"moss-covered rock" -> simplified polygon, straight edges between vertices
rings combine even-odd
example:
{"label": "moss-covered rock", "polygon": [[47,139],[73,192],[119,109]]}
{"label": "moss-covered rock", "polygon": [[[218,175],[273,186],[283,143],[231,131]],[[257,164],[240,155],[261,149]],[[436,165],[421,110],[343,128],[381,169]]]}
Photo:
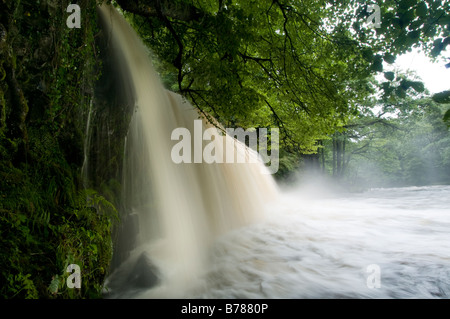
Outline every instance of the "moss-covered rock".
{"label": "moss-covered rock", "polygon": [[[103,104],[94,102],[97,82],[101,73],[100,49],[98,44],[97,1],[83,0],[75,2],[81,6],[82,26],[78,29],[70,29],[65,25],[68,14],[65,9],[73,1],[31,0],[2,0],[0,4],[0,265],[0,298],[85,298],[100,297],[102,285],[112,256],[111,229],[118,213],[112,202],[121,190],[116,184],[113,189],[104,186],[112,180],[119,180],[122,142],[127,124],[123,116],[119,114],[110,121],[120,128],[117,133],[110,136],[110,142],[115,145],[109,151],[110,158],[106,159],[97,154],[95,161],[102,165],[91,164],[91,181],[86,183],[82,168],[90,159],[86,159],[86,154],[96,152],[86,149],[88,139],[86,125],[89,114],[94,114],[90,124],[94,127],[102,127],[109,115],[100,111],[110,112]],[[71,289],[66,286],[66,279],[70,274],[65,269],[73,262],[81,267],[82,289]],[[107,146],[97,145],[97,152],[105,152]],[[101,167],[102,171],[98,175],[96,167]]]}

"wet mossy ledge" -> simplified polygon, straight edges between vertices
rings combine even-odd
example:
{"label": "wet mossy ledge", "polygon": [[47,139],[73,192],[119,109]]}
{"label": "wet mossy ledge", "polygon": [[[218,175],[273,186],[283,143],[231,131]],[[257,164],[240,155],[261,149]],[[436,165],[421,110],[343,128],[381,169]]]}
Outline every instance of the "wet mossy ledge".
{"label": "wet mossy ledge", "polygon": [[[97,6],[100,1],[0,0],[0,262],[1,266],[0,285],[0,298],[98,298],[102,296],[102,286],[111,261],[113,248],[112,238],[113,228],[120,223],[118,213],[120,193],[120,178],[124,139],[128,124],[127,106],[112,98],[106,99],[108,83],[103,71],[108,62],[101,47],[106,42],[98,25]],[[81,7],[81,28],[69,28],[65,22],[70,14],[66,9],[73,2]],[[66,271],[70,264],[80,265],[81,288],[68,288],[67,281],[71,273]]]}

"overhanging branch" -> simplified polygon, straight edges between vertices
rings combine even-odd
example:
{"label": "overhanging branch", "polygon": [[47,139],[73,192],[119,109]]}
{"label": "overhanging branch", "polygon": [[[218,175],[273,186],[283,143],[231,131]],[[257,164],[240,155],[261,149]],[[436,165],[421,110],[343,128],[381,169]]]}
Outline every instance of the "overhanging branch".
{"label": "overhanging branch", "polygon": [[174,1],[168,0],[150,0],[146,1],[138,0],[116,0],[123,10],[145,17],[159,17],[159,12],[161,12],[164,16],[178,20],[185,21],[200,21],[206,14],[194,6],[186,3],[174,3]]}

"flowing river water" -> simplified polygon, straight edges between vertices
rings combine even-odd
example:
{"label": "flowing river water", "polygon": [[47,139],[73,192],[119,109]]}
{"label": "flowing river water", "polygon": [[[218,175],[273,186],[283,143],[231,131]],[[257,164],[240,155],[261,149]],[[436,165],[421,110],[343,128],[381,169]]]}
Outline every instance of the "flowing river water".
{"label": "flowing river water", "polygon": [[[117,60],[118,76],[126,83],[121,90],[136,107],[127,138],[124,166],[124,187],[122,219],[123,231],[118,234],[115,250],[116,261],[106,282],[105,296],[127,298],[448,298],[450,294],[450,186],[441,186],[377,189],[355,194],[334,193],[318,182],[280,190],[271,176],[262,174],[263,164],[176,164],[171,159],[171,133],[175,128],[186,127],[193,131],[192,125],[199,115],[183,98],[164,89],[151,64],[147,50],[126,20],[112,7],[104,5],[99,9],[110,50]],[[213,141],[218,145],[232,141],[228,136]],[[236,152],[248,153],[244,146],[236,143]]]}
{"label": "flowing river water", "polygon": [[292,189],[284,194],[281,199],[268,210],[268,215],[265,221],[233,232],[223,237],[215,244],[210,261],[210,266],[203,283],[198,285],[197,290],[188,293],[201,297],[215,298],[450,298],[450,186],[418,187],[374,189],[358,194],[335,195],[313,188]]}
{"label": "flowing river water", "polygon": [[449,298],[450,291],[450,186],[417,187],[374,189],[358,194],[336,194],[325,192],[321,189],[298,188],[285,191],[279,200],[267,209],[267,217],[260,222],[237,229],[220,237],[211,248],[208,261],[203,273],[187,288],[158,286],[151,289],[137,290],[121,297],[140,298]]}

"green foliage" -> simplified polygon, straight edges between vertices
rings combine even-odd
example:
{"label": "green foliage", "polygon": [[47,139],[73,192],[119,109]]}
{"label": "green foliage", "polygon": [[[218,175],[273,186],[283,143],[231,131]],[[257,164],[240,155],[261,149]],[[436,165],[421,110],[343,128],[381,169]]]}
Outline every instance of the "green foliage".
{"label": "green foliage", "polygon": [[395,76],[394,72],[385,72],[384,75],[384,77],[390,81],[393,81],[395,77]]}
{"label": "green foliage", "polygon": [[450,102],[450,90],[449,90],[434,94],[432,98],[436,103],[445,104],[449,104]]}
{"label": "green foliage", "polygon": [[359,113],[377,88],[371,76],[383,71],[387,82],[379,84],[383,91],[383,102],[390,106],[410,95],[425,94],[425,88],[420,79],[404,75],[399,77],[386,69],[386,64],[394,63],[397,56],[415,47],[422,47],[431,57],[438,57],[449,43],[448,13],[449,1],[385,1],[379,4],[381,11],[381,27],[373,29],[366,27],[368,3],[356,0],[336,1],[179,1],[175,2],[138,0],[132,3],[120,0],[116,2],[129,12],[127,16],[158,59],[157,66],[164,82],[169,89],[178,91],[200,109],[214,116],[226,127],[280,127],[281,148],[294,156],[316,152],[318,142],[340,130]]}
{"label": "green foliage", "polygon": [[[450,104],[450,90],[445,91],[441,92],[440,92],[433,95],[432,98],[434,102],[441,104]],[[443,117],[443,121],[447,124],[447,127],[450,127],[450,109],[448,109],[445,113]]]}
{"label": "green foliage", "polygon": [[[118,215],[113,205],[93,190],[84,190],[75,194],[72,185],[62,185],[57,187],[53,177],[46,189],[43,185],[37,185],[26,176],[19,171],[9,171],[7,175],[6,185],[2,184],[1,197],[5,199],[0,206],[0,231],[2,238],[0,257],[3,267],[1,271],[2,284],[1,293],[2,298],[55,297],[100,297],[101,286],[112,256],[111,230],[114,222],[118,220]],[[65,281],[68,275],[65,270],[70,263],[79,264],[82,270],[82,288],[78,291],[65,287]],[[59,286],[51,279],[60,278]],[[37,186],[43,187],[39,192],[35,187]],[[46,292],[47,285],[50,290]]]}
{"label": "green foliage", "polygon": [[[196,7],[203,15],[199,20],[184,20],[166,7],[162,1],[162,11],[167,13],[167,19],[155,17],[128,16],[142,37],[162,62],[159,69],[163,79],[170,80],[168,87],[185,95],[193,104],[217,118],[225,127],[262,127],[279,126],[283,148],[291,153],[312,152],[317,149],[316,142],[343,124],[349,111],[354,111],[353,105],[367,93],[363,74],[370,74],[370,64],[362,58],[357,45],[345,30],[340,29],[330,34],[323,21],[329,17],[324,7],[327,2],[271,1],[236,1],[218,4],[206,1],[200,9],[196,1],[184,1],[179,10],[183,5]],[[125,8],[132,7],[123,1],[118,1]]]}
{"label": "green foliage", "polygon": [[[70,1],[0,1],[0,24],[8,36],[0,38],[0,258],[0,298],[87,298],[100,297],[101,289],[112,254],[111,230],[118,215],[113,205],[94,189],[84,190],[81,181],[81,166],[83,162],[83,136],[88,111],[98,73],[98,50],[95,41],[97,13],[95,1],[78,1],[82,9],[82,28],[72,30],[66,27],[66,9]],[[66,282],[68,275],[66,268],[71,262],[81,266],[82,289],[67,289]]]}
{"label": "green foliage", "polygon": [[[450,134],[442,121],[443,106],[439,106],[429,97],[417,99],[408,98],[403,103],[402,108],[392,109],[395,114],[387,111],[377,115],[369,114],[362,116],[349,125],[346,134],[346,145],[343,159],[346,163],[345,171],[341,177],[349,184],[356,183],[363,186],[370,187],[439,184],[450,184]],[[332,157],[333,145],[327,143],[326,164],[327,168],[332,169]],[[380,114],[384,115],[382,119]]]}
{"label": "green foliage", "polygon": [[[349,10],[345,11],[346,7],[352,7],[356,10],[357,17],[364,21],[368,18],[367,3],[349,0],[351,1],[343,1],[343,5],[340,8],[339,16],[343,24],[354,29],[358,33],[358,38],[361,43],[370,43],[371,52],[383,51],[393,56],[407,51],[414,47],[422,47],[431,57],[437,57],[447,46],[450,33],[448,26],[449,22],[448,15],[450,8],[448,1],[419,1],[411,0],[397,1],[391,0],[378,3],[380,9],[381,27],[375,29],[376,37],[367,37],[368,30],[364,28],[354,28],[348,20],[353,13]],[[387,59],[386,62],[391,63]]]}
{"label": "green foliage", "polygon": [[444,115],[443,119],[444,121],[445,122],[446,122],[448,127],[450,127],[450,109],[448,109]]}
{"label": "green foliage", "polygon": [[[80,205],[71,208],[69,212],[63,216],[60,222],[56,225],[51,227],[52,231],[58,234],[66,240],[60,241],[57,247],[56,264],[59,266],[60,272],[54,274],[54,279],[50,282],[49,289],[55,292],[55,287],[58,282],[58,292],[54,293],[61,297],[101,297],[101,286],[102,282],[97,278],[104,278],[112,256],[112,245],[111,234],[113,223],[118,221],[118,214],[114,206],[103,197],[93,190],[82,190],[77,196],[76,200]],[[82,286],[80,290],[67,288],[66,283],[67,278],[70,274],[65,271],[69,264],[76,264],[80,266],[81,272]]]}
{"label": "green foliage", "polygon": [[280,181],[285,180],[289,178],[291,173],[299,168],[300,164],[300,157],[293,154],[282,151],[280,155],[279,166],[279,170],[276,176]]}

